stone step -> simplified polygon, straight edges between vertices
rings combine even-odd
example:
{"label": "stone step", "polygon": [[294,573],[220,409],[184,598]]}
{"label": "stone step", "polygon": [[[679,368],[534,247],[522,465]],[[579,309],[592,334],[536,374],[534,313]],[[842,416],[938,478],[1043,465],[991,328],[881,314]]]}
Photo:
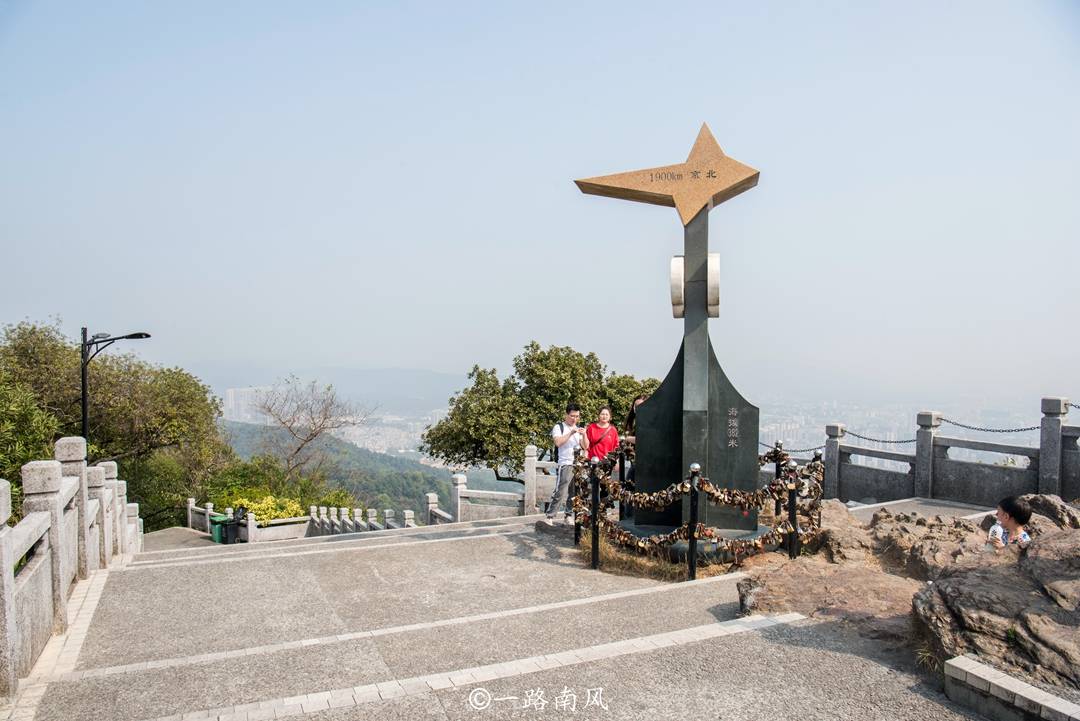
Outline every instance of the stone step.
{"label": "stone step", "polygon": [[142,552],[136,555],[131,564],[135,566],[155,565],[183,561],[229,558],[254,557],[262,555],[273,555],[294,551],[303,551],[332,544],[362,545],[367,544],[386,543],[389,539],[419,539],[465,535],[486,530],[493,531],[522,527],[530,527],[543,515],[533,515],[439,525],[335,535],[253,544],[210,544],[205,546]]}
{"label": "stone step", "polygon": [[[395,680],[428,677],[463,680],[469,669],[518,662],[529,657],[566,655],[564,661],[579,663],[570,652],[601,647],[631,653],[634,640],[671,633],[671,643],[688,643],[712,632],[719,622],[732,620],[737,610],[736,582],[741,573],[689,583],[653,585],[467,616],[434,618],[414,624],[387,626],[360,623],[352,632],[286,642],[263,635],[254,638],[237,633],[228,638],[233,653],[170,655],[172,646],[149,648],[131,658],[135,665],[97,666],[92,655],[79,663],[76,671],[54,677],[38,705],[36,719],[107,719],[129,721],[205,711],[221,714],[253,710],[245,706],[291,700],[312,694],[311,707],[318,705],[318,694],[333,690],[382,684],[392,688]],[[640,648],[653,648],[645,640]]]}

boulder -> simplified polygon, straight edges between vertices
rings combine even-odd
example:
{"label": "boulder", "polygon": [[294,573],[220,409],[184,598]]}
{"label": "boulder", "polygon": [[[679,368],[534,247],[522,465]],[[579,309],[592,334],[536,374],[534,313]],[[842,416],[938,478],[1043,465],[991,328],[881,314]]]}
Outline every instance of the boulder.
{"label": "boulder", "polygon": [[1028,502],[1034,513],[1049,519],[1059,528],[1065,528],[1080,529],[1080,509],[1070,505],[1063,501],[1059,496],[1050,494],[1029,494],[1020,497]]}
{"label": "boulder", "polygon": [[912,600],[912,611],[941,657],[973,652],[995,666],[1028,674],[1038,681],[1080,689],[1080,529],[1047,529],[1025,550],[1011,548],[999,554],[984,554],[986,561],[976,566],[958,566],[944,570],[935,582],[916,593]]}
{"label": "boulder", "polygon": [[932,580],[938,577],[944,569],[958,563],[974,562],[983,557],[986,535],[973,521],[937,515],[930,519],[915,513],[902,513],[894,515],[883,509],[874,514],[870,524],[870,532],[875,549],[885,562],[896,571],[921,580]]}
{"label": "boulder", "polygon": [[838,500],[832,499],[821,502],[821,533],[805,545],[808,552],[815,553],[822,551],[831,563],[840,563],[854,561],[866,561],[872,549],[870,537],[863,525],[853,516],[845,505]]}
{"label": "boulder", "polygon": [[740,580],[737,585],[740,601],[740,613],[778,613],[794,611],[811,618],[839,623],[856,631],[863,636],[882,640],[894,646],[905,646],[911,639],[910,598],[924,583],[884,572],[871,563],[833,563],[818,557],[803,557],[793,560],[769,553],[772,558],[749,569],[750,577]]}

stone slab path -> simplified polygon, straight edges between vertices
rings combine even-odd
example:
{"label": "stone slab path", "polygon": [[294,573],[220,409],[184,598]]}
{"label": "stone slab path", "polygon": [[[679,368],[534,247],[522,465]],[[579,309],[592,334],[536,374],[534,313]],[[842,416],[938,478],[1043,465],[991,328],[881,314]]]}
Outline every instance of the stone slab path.
{"label": "stone slab path", "polygon": [[928,518],[938,515],[946,517],[956,517],[980,520],[984,515],[993,513],[995,509],[975,505],[934,499],[918,498],[910,498],[874,504],[855,506],[850,508],[850,512],[862,522],[867,523],[872,519],[874,513],[882,508],[887,508],[892,514],[903,513],[917,513]]}
{"label": "stone slab path", "polygon": [[970,719],[917,675],[880,656],[874,646],[826,624],[808,622],[799,615],[737,618],[737,574],[678,584],[592,572],[561,539],[535,534],[532,517],[494,523],[464,524],[254,546],[150,550],[79,585],[69,633],[54,640],[13,704],[0,710],[0,719],[150,721],[197,719],[244,721],[290,717],[309,719],[659,719],[677,715],[725,719]]}

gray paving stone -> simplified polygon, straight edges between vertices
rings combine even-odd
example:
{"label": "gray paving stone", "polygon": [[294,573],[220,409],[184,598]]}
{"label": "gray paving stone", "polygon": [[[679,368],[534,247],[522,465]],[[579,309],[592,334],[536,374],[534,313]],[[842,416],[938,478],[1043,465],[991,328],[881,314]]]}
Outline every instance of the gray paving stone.
{"label": "gray paving stone", "polygon": [[[659,585],[655,581],[602,574],[584,568],[569,550],[525,535],[486,537],[408,550],[386,548],[354,553],[344,550],[320,555],[251,560],[240,563],[165,568],[110,574],[76,670],[116,664],[119,658],[131,663],[207,653],[219,653],[269,642],[282,642],[465,615],[500,609],[590,596],[625,589]],[[382,579],[377,583],[358,583],[356,579]],[[235,629],[245,629],[247,638],[238,635]]]}
{"label": "gray paving stone", "polygon": [[[529,689],[543,688],[548,705],[542,714],[535,709],[511,709],[506,702],[495,702],[482,712],[469,707],[469,694],[477,685],[436,691],[448,719],[459,721],[554,718],[598,718],[607,721],[683,718],[705,718],[732,721],[833,721],[837,719],[903,719],[907,721],[954,721],[979,718],[952,703],[915,670],[880,652],[874,643],[856,637],[827,623],[776,627],[736,634],[627,657],[608,659],[479,684],[495,697],[524,696]],[[552,700],[566,686],[578,695],[578,712],[555,711]],[[588,688],[602,688],[607,711],[581,709]],[[343,715],[326,718],[335,721],[353,721],[368,717]]]}
{"label": "gray paving stone", "polygon": [[372,640],[362,639],[338,644],[333,654],[316,647],[259,656],[248,656],[204,664],[87,678],[77,682],[59,682],[50,684],[39,708],[38,721],[134,721],[177,713],[186,713],[214,707],[223,709],[292,696],[295,705],[308,700],[308,694],[325,692],[326,700],[331,696],[328,690],[392,678]]}

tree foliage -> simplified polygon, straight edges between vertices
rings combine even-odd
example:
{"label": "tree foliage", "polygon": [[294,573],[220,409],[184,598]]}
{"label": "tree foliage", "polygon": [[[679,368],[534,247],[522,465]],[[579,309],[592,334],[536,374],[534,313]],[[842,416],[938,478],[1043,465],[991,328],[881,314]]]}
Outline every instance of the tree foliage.
{"label": "tree foliage", "polygon": [[12,487],[12,508],[18,518],[21,505],[21,468],[26,462],[52,457],[52,447],[59,425],[55,417],[40,408],[32,391],[25,386],[12,381],[4,370],[0,367],[0,479],[8,480]]}
{"label": "tree foliage", "polygon": [[[322,474],[317,478],[286,484],[288,496],[302,498],[302,505],[334,506],[347,508],[412,509],[420,516],[425,504],[427,492],[436,492],[444,504],[448,502],[450,481],[447,471],[426,466],[412,460],[373,452],[326,434],[313,443],[323,458]],[[267,446],[266,435],[287,433],[283,429],[271,426],[226,422],[224,428],[229,441],[240,457],[249,460],[232,466],[215,481],[215,487],[220,487],[227,476],[235,478],[235,487],[257,482],[258,477],[270,478],[268,485],[285,481],[282,466],[272,457],[262,455],[261,450]],[[259,468],[245,472],[239,471],[248,463]],[[218,499],[211,493],[211,500],[218,504]]]}
{"label": "tree foliage", "polygon": [[612,405],[616,422],[625,417],[633,398],[640,393],[651,393],[660,385],[657,379],[638,380],[631,375],[610,373],[594,353],[582,354],[571,348],[554,346],[544,349],[532,341],[513,361],[514,372],[500,382],[496,371],[474,367],[468,377],[472,384],[451,398],[447,416],[424,433],[421,450],[453,466],[486,466],[502,478],[503,472],[518,473],[522,470],[524,447],[531,443],[544,450],[550,446],[550,430],[562,418],[568,401],[581,405],[584,419],[594,419],[601,405]]}
{"label": "tree foliage", "polygon": [[[148,530],[179,521],[188,496],[200,496],[209,478],[230,461],[232,453],[219,437],[215,422],[220,412],[219,403],[208,387],[183,369],[158,367],[130,355],[107,352],[96,357],[88,366],[90,436],[88,440],[88,462],[111,459],[119,461],[121,477],[128,481],[128,497],[139,504]],[[22,388],[41,414],[56,420],[47,430],[24,418],[12,426],[24,445],[37,436],[76,436],[81,434],[80,344],[66,339],[56,325],[23,322],[5,327],[0,342],[0,373],[14,388]],[[34,458],[51,458],[51,449],[38,445]]]}
{"label": "tree foliage", "polygon": [[[213,440],[217,435],[215,422],[220,412],[219,402],[197,378],[180,368],[162,368],[138,359],[132,354],[102,353],[88,365],[90,445],[88,453],[90,462],[107,459],[118,460],[148,454],[157,449]],[[57,418],[61,435],[81,435],[80,344],[66,340],[57,326],[24,322],[5,327],[0,345],[0,367],[14,381],[32,390],[41,408]]]}

